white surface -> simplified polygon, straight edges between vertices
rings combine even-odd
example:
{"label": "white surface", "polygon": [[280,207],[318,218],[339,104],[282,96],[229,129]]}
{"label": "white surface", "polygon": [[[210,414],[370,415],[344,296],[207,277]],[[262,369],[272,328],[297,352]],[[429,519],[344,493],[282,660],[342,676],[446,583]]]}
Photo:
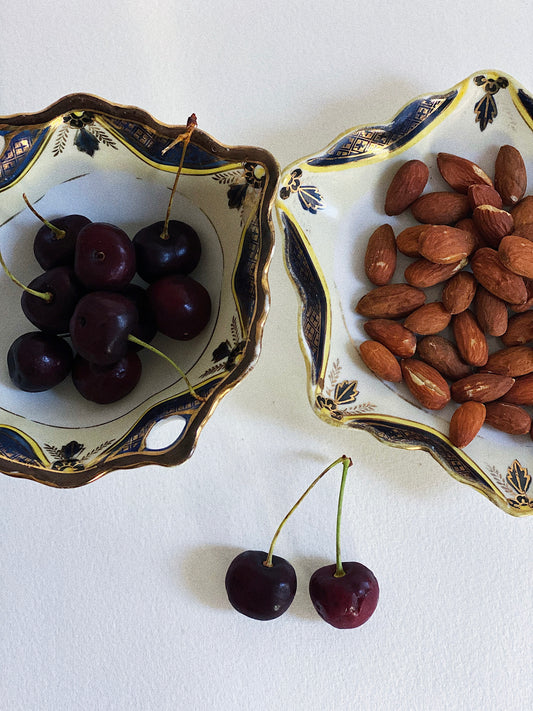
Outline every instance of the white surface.
{"label": "white surface", "polygon": [[[297,344],[297,296],[283,268],[281,233],[270,273],[272,304],[259,363],[243,383],[225,399],[206,426],[193,459],[178,468],[120,471],[82,489],[63,491],[0,476],[0,625],[0,706],[7,711],[277,709],[418,711],[482,710],[521,711],[532,706],[532,518],[512,519],[472,490],[453,481],[427,454],[387,448],[366,434],[335,429],[316,419],[305,395],[305,367]],[[227,144],[258,144],[270,150],[282,166],[317,150],[351,125],[386,120],[417,94],[447,89],[476,70],[501,69],[533,91],[530,8],[527,2],[377,2],[359,7],[353,2],[211,2],[133,1],[126,8],[99,0],[43,3],[7,1],[1,48],[0,114],[39,110],[68,92],[87,91],[117,102],[141,106],[163,122],[181,123],[195,110],[202,128]],[[293,607],[276,622],[259,624],[232,611],[224,592],[224,573],[232,557],[243,548],[266,548],[280,519],[314,477],[344,451],[356,462],[347,485],[343,523],[343,557],[358,559],[373,569],[381,584],[381,600],[373,618],[357,631],[337,631],[320,621],[307,598],[307,581],[314,568],[333,559],[335,511],[340,469],[323,480],[285,528],[275,550],[295,564],[300,586]]]}

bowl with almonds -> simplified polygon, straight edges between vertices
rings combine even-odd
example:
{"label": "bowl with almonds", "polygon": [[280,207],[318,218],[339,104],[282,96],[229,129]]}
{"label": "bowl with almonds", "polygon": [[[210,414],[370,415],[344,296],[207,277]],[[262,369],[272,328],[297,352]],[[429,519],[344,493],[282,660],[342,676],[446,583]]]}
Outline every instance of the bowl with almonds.
{"label": "bowl with almonds", "polygon": [[284,236],[285,264],[300,298],[300,339],[308,373],[308,396],[314,412],[328,424],[364,430],[388,445],[426,450],[457,480],[474,488],[508,514],[521,516],[533,513],[533,433],[533,96],[508,74],[495,71],[477,72],[446,91],[422,96],[410,101],[387,123],[351,128],[317,153],[296,162],[283,170],[276,205]]}

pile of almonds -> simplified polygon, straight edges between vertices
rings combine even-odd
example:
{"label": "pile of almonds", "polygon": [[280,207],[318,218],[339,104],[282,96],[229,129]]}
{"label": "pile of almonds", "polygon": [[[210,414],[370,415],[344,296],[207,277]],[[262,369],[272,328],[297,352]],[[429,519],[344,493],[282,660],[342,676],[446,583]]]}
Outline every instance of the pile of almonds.
{"label": "pile of almonds", "polygon": [[[360,344],[360,355],[367,366],[384,381],[403,382],[423,407],[438,411],[452,401],[458,404],[449,424],[449,438],[456,447],[464,447],[471,442],[485,422],[506,433],[533,436],[531,415],[527,406],[533,406],[533,337],[533,195],[526,197],[527,175],[523,158],[516,148],[507,144],[500,148],[495,163],[493,180],[473,161],[448,153],[438,153],[436,166],[451,190],[423,193],[430,175],[427,165],[419,160],[408,160],[396,171],[385,197],[385,214],[394,217],[409,209],[418,224],[405,228],[396,235],[389,224],[380,225],[370,236],[365,255],[365,273],[374,287],[357,302],[356,311],[368,320],[363,324],[369,339]],[[399,252],[412,259],[404,271],[404,281],[393,283]],[[429,301],[426,289],[437,286],[441,298]]]}

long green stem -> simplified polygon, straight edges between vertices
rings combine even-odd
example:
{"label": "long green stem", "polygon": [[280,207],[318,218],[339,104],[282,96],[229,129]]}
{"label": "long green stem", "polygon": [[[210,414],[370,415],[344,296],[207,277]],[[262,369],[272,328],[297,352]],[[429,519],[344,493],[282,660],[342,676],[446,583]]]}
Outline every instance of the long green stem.
{"label": "long green stem", "polygon": [[0,264],[9,278],[17,285],[30,294],[37,297],[42,299],[48,302],[52,301],[54,295],[50,292],[41,292],[33,289],[25,285],[13,275],[7,266],[4,260],[3,256],[0,251]]}
{"label": "long green stem", "polygon": [[23,193],[22,197],[30,210],[39,220],[55,234],[56,239],[63,239],[66,233],[65,231],[55,226],[38,213],[29,201],[25,193]]}
{"label": "long green stem", "polygon": [[343,462],[343,472],[341,480],[338,503],[336,527],[336,570],[333,577],[341,577],[345,575],[345,572],[342,565],[340,546],[340,539],[341,517],[343,504],[344,492],[347,475],[348,470],[353,461],[345,459]]}
{"label": "long green stem", "polygon": [[302,495],[288,512],[281,522],[273,537],[266,559],[263,564],[267,567],[272,567],[273,549],[281,531],[286,522],[302,501],[324,475],[339,463],[343,463],[343,481],[344,481],[348,467],[352,465],[352,460],[344,454],[328,466],[325,470],[321,472],[309,486]]}

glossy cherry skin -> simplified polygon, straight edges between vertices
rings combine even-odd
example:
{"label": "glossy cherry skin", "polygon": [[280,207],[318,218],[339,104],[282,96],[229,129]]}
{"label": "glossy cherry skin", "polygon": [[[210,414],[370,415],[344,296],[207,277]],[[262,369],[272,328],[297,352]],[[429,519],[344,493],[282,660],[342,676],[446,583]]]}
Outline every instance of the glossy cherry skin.
{"label": "glossy cherry skin", "polygon": [[137,270],[142,279],[150,283],[164,276],[175,273],[186,274],[192,272],[199,262],[201,255],[201,243],[198,235],[194,229],[186,223],[175,220],[170,220],[167,227],[168,237],[162,237],[164,226],[164,221],[159,221],[141,229],[133,238],[137,259]]}
{"label": "glossy cherry skin", "polygon": [[272,556],[272,567],[263,565],[267,558],[267,553],[263,551],[253,551],[249,550],[238,555],[231,563],[226,573],[225,586],[229,601],[236,610],[242,614],[258,620],[272,620],[282,615],[290,606],[294,598],[297,587],[296,573],[292,565],[282,557]]}
{"label": "glossy cherry skin", "polygon": [[373,613],[377,605],[379,597],[379,585],[373,573],[365,566],[357,562],[342,562],[345,576],[335,577],[336,564],[328,565],[315,571],[311,577],[309,584],[309,593],[314,606],[320,616],[331,625],[340,629],[346,629],[358,627],[367,621]]}
{"label": "glossy cherry skin", "polygon": [[129,344],[128,337],[137,325],[138,318],[136,309],[132,301],[122,294],[113,292],[95,291],[87,294],[79,301],[71,318],[69,328],[73,347],[79,355],[92,363],[100,365],[110,365],[118,361],[127,354]]}
{"label": "glossy cherry skin", "polygon": [[[157,333],[157,328],[155,316],[148,297],[147,290],[136,284],[129,284],[125,289],[119,292],[132,301],[136,308],[138,316],[138,325],[133,329],[132,334],[141,340],[145,343],[151,342]],[[131,344],[137,351],[143,347],[139,345]]]}
{"label": "glossy cherry skin", "polygon": [[11,380],[19,389],[29,392],[42,392],[53,388],[65,379],[71,370],[73,355],[70,345],[62,338],[54,334],[37,331],[23,334],[16,339],[8,350],[7,359],[8,370]]}
{"label": "glossy cherry skin", "polygon": [[74,266],[77,277],[84,286],[92,290],[108,289],[113,290],[120,290],[130,283],[136,271],[135,249],[128,236],[122,229],[108,223],[93,222],[83,228],[78,235],[75,251]]}
{"label": "glossy cherry skin", "polygon": [[85,399],[100,404],[110,404],[123,398],[135,388],[140,379],[142,372],[142,364],[138,355],[133,349],[129,349],[124,357],[117,362],[110,365],[103,366],[91,363],[80,356],[76,355],[72,369],[72,379],[76,388]]}
{"label": "glossy cherry skin", "polygon": [[52,293],[52,299],[47,301],[26,291],[21,294],[21,306],[24,314],[35,327],[41,330],[54,333],[66,333],[69,328],[70,319],[77,303],[83,294],[83,290],[72,269],[66,266],[59,266],[45,272],[30,282],[29,287],[41,293]]}
{"label": "glossy cherry skin", "polygon": [[181,275],[177,274],[164,277],[151,284],[148,289],[148,296],[155,315],[158,330],[169,337],[178,340],[188,340],[198,335],[205,327],[209,321],[211,313],[211,302],[209,294],[203,285],[188,275]]}
{"label": "glossy cherry skin", "polygon": [[43,269],[47,270],[57,266],[73,266],[76,241],[80,230],[91,222],[87,217],[77,214],[73,214],[57,218],[51,222],[54,227],[64,231],[64,235],[60,237],[46,225],[42,226],[35,236],[33,246],[34,254],[38,262]]}

